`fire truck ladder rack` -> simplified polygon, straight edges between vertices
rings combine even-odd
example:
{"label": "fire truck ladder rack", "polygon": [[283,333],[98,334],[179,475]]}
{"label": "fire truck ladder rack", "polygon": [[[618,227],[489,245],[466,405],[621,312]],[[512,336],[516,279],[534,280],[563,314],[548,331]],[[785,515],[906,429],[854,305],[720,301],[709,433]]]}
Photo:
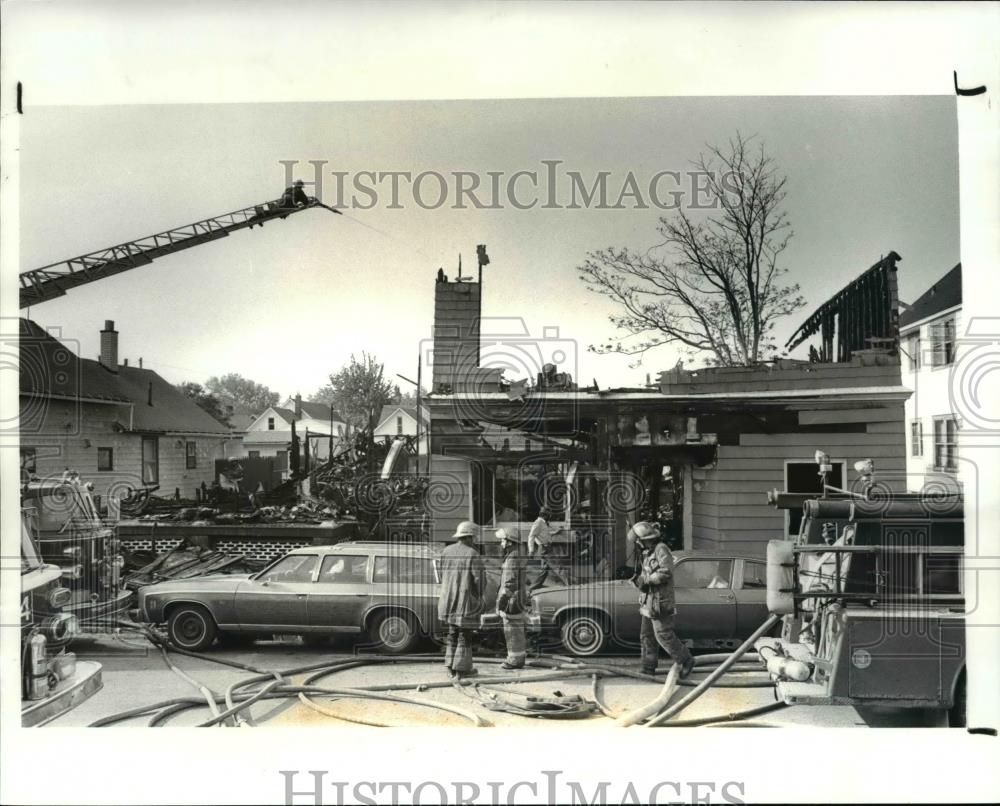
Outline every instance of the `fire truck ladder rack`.
{"label": "fire truck ladder rack", "polygon": [[265,223],[274,219],[283,219],[292,214],[317,207],[341,214],[339,210],[323,205],[318,199],[310,198],[308,205],[297,207],[282,207],[280,201],[270,201],[159,233],[22,273],[20,277],[19,308],[24,308],[63,296],[70,289],[151,263],[154,259],[204,243],[226,237],[233,232]]}

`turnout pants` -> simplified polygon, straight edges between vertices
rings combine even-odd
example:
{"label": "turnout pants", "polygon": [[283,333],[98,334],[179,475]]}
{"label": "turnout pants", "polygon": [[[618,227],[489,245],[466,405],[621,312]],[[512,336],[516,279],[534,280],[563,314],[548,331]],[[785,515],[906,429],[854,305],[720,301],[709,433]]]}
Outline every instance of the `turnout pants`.
{"label": "turnout pants", "polygon": [[525,662],[526,658],[526,642],[525,619],[524,614],[509,615],[505,613],[501,613],[507,652],[507,664],[522,666]]}
{"label": "turnout pants", "polygon": [[444,661],[446,668],[456,672],[469,672],[473,669],[472,640],[472,630],[449,624],[445,639],[445,657]]}
{"label": "turnout pants", "polygon": [[643,671],[651,673],[655,671],[658,664],[659,646],[668,652],[673,662],[683,665],[691,659],[691,653],[675,634],[674,627],[674,615],[669,615],[654,619],[642,615],[641,620],[640,640],[641,644],[641,663]]}

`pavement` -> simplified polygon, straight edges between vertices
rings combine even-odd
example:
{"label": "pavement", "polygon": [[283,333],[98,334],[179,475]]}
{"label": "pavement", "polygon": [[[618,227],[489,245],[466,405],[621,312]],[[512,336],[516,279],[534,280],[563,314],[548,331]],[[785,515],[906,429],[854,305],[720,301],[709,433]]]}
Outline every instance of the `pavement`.
{"label": "pavement", "polygon": [[[159,650],[142,638],[126,633],[116,635],[79,637],[71,648],[81,660],[95,660],[102,665],[103,689],[45,727],[81,727],[112,714],[176,698],[202,697],[194,682],[221,694],[231,685],[253,677],[252,673],[202,659],[170,654],[171,662],[185,674],[170,670]],[[540,719],[487,710],[468,689],[464,693],[451,685],[437,657],[407,658],[403,663],[378,663],[335,672],[317,683],[329,687],[394,686],[391,694],[443,704],[476,715],[496,727],[527,726],[548,731],[616,728],[615,721],[597,713],[582,719]],[[315,697],[323,714],[292,698],[257,702],[248,710],[257,727],[339,727],[360,722],[389,726],[471,727],[473,722],[463,716],[417,705],[367,699]],[[732,726],[909,727],[940,725],[938,715],[901,710],[861,712],[851,706],[793,706]],[[258,641],[246,647],[214,647],[205,655],[266,670],[285,670],[313,664],[332,663],[363,657],[349,640],[337,639],[326,648],[305,647],[296,636],[280,640]],[[754,688],[712,688],[675,718],[686,720],[735,712],[775,702],[773,687]],[[647,704],[660,693],[660,684],[624,677],[603,677],[599,682],[599,698],[616,716]],[[547,671],[543,669],[527,669],[514,675],[522,681],[497,684],[498,689],[546,697],[557,693],[593,699],[591,675],[535,682],[529,680]],[[171,716],[167,726],[194,726],[212,716],[206,705]],[[478,666],[481,679],[504,673],[499,668],[500,653],[483,651]],[[637,658],[619,654],[594,659],[602,665],[637,671]],[[147,715],[117,723],[116,727],[145,727],[151,717]],[[673,702],[692,690],[681,687]],[[421,651],[435,653],[430,644]],[[290,678],[300,684],[304,675]],[[669,670],[665,659],[660,671]]]}

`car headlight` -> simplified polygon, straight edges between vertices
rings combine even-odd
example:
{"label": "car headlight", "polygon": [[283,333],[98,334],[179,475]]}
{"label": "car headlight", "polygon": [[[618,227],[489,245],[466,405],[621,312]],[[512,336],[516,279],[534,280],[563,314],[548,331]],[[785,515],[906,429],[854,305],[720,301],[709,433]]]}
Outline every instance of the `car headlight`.
{"label": "car headlight", "polygon": [[60,613],[46,620],[43,625],[43,630],[50,639],[55,642],[62,642],[71,638],[79,632],[78,619],[74,614]]}
{"label": "car headlight", "polygon": [[48,605],[52,610],[57,610],[67,605],[71,601],[72,593],[70,589],[62,587],[54,587],[47,592],[46,600]]}

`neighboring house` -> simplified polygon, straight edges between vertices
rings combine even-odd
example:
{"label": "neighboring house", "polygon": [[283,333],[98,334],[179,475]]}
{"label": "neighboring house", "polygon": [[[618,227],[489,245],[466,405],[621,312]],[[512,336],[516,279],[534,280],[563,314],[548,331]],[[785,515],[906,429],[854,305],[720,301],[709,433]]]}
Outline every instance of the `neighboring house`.
{"label": "neighboring house", "polygon": [[256,420],[260,414],[260,410],[238,403],[233,404],[223,403],[222,407],[230,427],[231,434],[233,438],[241,441],[249,428]]}
{"label": "neighboring house", "polygon": [[[417,437],[418,412],[416,407],[406,406],[399,404],[386,404],[382,409],[377,426],[374,430],[374,439],[394,439],[399,436]],[[427,409],[423,408],[420,428],[421,442],[421,454],[426,443],[426,436],[428,432],[429,416]]]}
{"label": "neighboring house", "polygon": [[332,431],[335,452],[346,430],[346,425],[342,417],[325,404],[302,401],[300,394],[285,401],[288,405],[269,407],[257,416],[247,428],[242,440],[242,455],[249,457],[275,457],[279,460],[276,469],[280,469],[285,476],[288,472],[288,460],[292,439],[292,423],[295,423],[296,434],[300,441],[300,455],[305,457],[305,440],[308,436],[310,459],[322,461],[329,457],[330,436]]}
{"label": "neighboring house", "polygon": [[903,353],[903,383],[914,391],[905,408],[907,435],[907,474],[908,488],[917,492],[929,483],[934,489],[953,489],[957,486],[958,460],[957,443],[960,424],[950,397],[951,369],[954,365],[958,333],[961,327],[962,287],[961,264],[957,264],[900,315],[900,331]]}
{"label": "neighboring house", "polygon": [[70,348],[35,323],[24,318],[20,322],[20,446],[22,471],[43,477],[60,476],[66,469],[78,472],[85,481],[93,482],[95,495],[124,495],[129,488],[158,485],[158,495],[173,495],[177,490],[183,498],[195,498],[203,483],[209,486],[214,479],[214,460],[223,457],[229,430],[153,370],[118,364],[118,333],[109,319],[101,333],[101,353],[98,361],[77,357]]}

